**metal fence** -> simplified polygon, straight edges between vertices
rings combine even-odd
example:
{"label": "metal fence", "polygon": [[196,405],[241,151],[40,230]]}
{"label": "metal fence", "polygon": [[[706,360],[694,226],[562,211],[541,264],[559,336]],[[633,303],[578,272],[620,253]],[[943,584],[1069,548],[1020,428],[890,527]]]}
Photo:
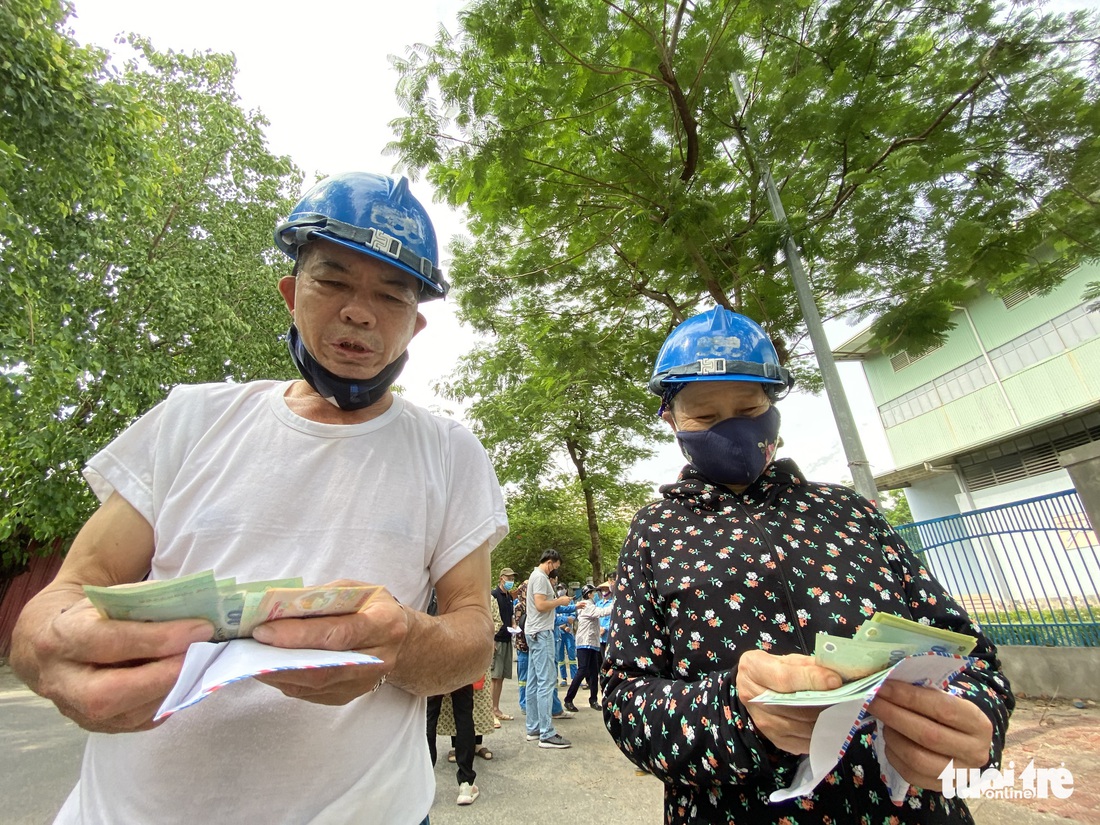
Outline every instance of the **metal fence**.
{"label": "metal fence", "polygon": [[1100,545],[1075,490],[1071,490],[957,515],[903,525],[896,530],[927,565],[931,573],[953,594],[996,644],[1021,645],[1100,646]]}

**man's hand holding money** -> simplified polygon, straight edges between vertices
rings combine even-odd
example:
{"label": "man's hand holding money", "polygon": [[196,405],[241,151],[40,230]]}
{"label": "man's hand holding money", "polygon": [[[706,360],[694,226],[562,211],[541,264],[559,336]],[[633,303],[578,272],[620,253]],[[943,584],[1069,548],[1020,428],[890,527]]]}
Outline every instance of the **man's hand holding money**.
{"label": "man's hand holding money", "polygon": [[106,619],[85,599],[81,599],[56,617],[43,631],[38,649],[41,677],[34,688],[40,695],[54,702],[62,713],[86,730],[107,733],[132,732],[154,728],[153,714],[175,684],[187,650],[193,642],[208,641],[213,633],[213,624],[200,618],[152,623]]}
{"label": "man's hand holding money", "polygon": [[[255,627],[253,636],[257,641],[277,647],[329,650],[355,650],[382,659],[382,664],[283,671],[254,677],[260,681],[282,691],[286,696],[325,705],[342,705],[379,687],[396,665],[409,631],[409,619],[405,610],[384,588],[380,589],[359,612],[345,615],[279,619]],[[342,580],[325,586],[356,586],[365,583]]]}

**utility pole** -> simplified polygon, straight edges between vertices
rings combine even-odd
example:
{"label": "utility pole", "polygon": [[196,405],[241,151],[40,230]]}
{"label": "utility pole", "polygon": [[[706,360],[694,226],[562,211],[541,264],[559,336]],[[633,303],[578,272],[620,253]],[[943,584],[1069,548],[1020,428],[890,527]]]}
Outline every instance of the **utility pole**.
{"label": "utility pole", "polygon": [[[878,493],[832,353],[806,272],[767,159],[757,156],[755,160],[761,170],[771,214],[785,233],[784,250],[787,264],[822,376],[856,492],[876,504]],[[747,112],[747,100],[738,76],[732,73],[731,78],[734,93],[742,110]],[[746,126],[747,144],[751,142],[751,133]],[[746,151],[753,152],[750,145]]]}

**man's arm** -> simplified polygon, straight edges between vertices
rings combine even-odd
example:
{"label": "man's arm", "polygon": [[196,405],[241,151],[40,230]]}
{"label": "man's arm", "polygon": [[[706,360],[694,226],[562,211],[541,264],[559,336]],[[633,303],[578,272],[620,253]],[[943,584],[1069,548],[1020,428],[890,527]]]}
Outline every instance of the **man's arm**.
{"label": "man's arm", "polygon": [[379,657],[383,664],[282,672],[257,678],[290,696],[322,704],[343,704],[380,686],[383,681],[417,695],[439,695],[476,681],[484,674],[493,654],[493,627],[489,612],[487,583],[490,573],[489,547],[486,542],[453,567],[436,585],[438,616],[432,616],[404,607],[385,591],[374,597],[361,612],[346,616],[278,620],[259,626],[254,632],[254,639],[277,647],[355,650]]}
{"label": "man's arm", "polygon": [[151,717],[177,680],[185,652],[192,642],[210,640],[213,629],[209,621],[192,619],[158,623],[104,620],[83,595],[83,584],[106,586],[139,581],[148,574],[153,553],[153,530],[144,517],[116,492],[95,512],[77,536],[56,578],[26,605],[14,629],[11,665],[18,676],[34,691],[54,702],[61,712],[88,730],[106,732],[132,731],[152,728]]}
{"label": "man's arm", "polygon": [[571,599],[568,595],[550,599],[541,593],[537,592],[533,594],[533,598],[536,609],[540,612],[548,612],[555,609],[559,606],[563,606],[571,602]]}

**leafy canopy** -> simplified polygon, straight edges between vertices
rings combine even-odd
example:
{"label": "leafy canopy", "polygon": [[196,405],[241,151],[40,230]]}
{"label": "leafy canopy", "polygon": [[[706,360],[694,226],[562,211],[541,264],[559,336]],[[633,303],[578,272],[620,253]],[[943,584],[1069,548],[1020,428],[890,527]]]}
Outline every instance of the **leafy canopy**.
{"label": "leafy canopy", "polygon": [[[824,314],[875,312],[878,341],[889,350],[922,347],[945,334],[952,306],[978,291],[1053,286],[1067,265],[1098,253],[1100,175],[1100,86],[1096,16],[1047,14],[1032,2],[1006,6],[983,0],[755,0],[656,2],[481,0],[460,16],[461,32],[412,49],[398,62],[403,116],[393,148],[404,163],[425,173],[450,203],[468,208],[473,241],[459,248],[454,268],[462,307],[474,321],[509,309],[515,295],[568,281],[573,301],[592,311],[627,313],[639,333],[665,330],[703,304],[717,303],[748,313],[784,343],[801,338],[801,318],[781,257],[783,234],[770,217],[761,179],[766,164],[772,168]],[[740,106],[730,81],[735,72],[747,86],[747,106]]]}
{"label": "leafy canopy", "polygon": [[262,116],[240,110],[234,89],[235,63],[230,55],[160,53],[142,38],[132,38],[134,56],[121,71],[111,70],[104,51],[78,45],[64,25],[71,7],[56,0],[7,0],[0,8],[0,312],[0,469],[5,479],[0,514],[0,550],[4,566],[18,566],[33,546],[72,537],[95,505],[78,473],[85,460],[177,383],[249,379],[289,374],[278,338],[287,323],[274,286],[278,277],[269,234],[300,182],[289,158],[272,156],[265,145]]}

